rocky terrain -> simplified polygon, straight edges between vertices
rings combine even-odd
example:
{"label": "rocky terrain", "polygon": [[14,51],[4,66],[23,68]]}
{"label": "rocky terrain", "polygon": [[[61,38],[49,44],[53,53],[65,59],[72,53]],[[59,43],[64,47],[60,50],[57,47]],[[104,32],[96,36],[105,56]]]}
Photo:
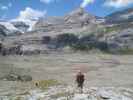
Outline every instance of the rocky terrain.
{"label": "rocky terrain", "polygon": [[117,89],[112,87],[108,88],[99,88],[95,87],[89,88],[86,87],[83,94],[81,94],[75,89],[71,86],[65,86],[67,87],[61,86],[52,86],[54,87],[50,87],[46,90],[35,89],[33,90],[25,91],[25,93],[17,93],[17,95],[13,96],[0,96],[1,100],[45,100],[43,99],[48,100],[133,100],[133,91],[131,89],[121,88],[117,88]]}
{"label": "rocky terrain", "polygon": [[[78,8],[64,16],[60,17],[55,17],[41,18],[32,26],[24,22],[19,21],[15,21],[7,22],[9,21],[0,22],[0,40],[1,38],[0,47],[0,100],[66,100],[133,100],[133,79],[132,77],[133,73],[133,69],[132,65],[133,55],[123,55],[126,54],[133,54],[133,22],[132,18],[133,12],[132,8],[124,10],[125,11],[116,12],[104,18],[100,18],[96,16],[90,14],[83,9],[82,8]],[[85,73],[86,79],[84,93],[80,94],[75,84],[75,73],[80,69]]]}
{"label": "rocky terrain", "polygon": [[[56,53],[50,54],[26,56],[8,56],[0,57],[0,75],[2,78],[0,81],[0,99],[3,100],[38,100],[38,99],[42,100],[46,99],[47,100],[104,100],[106,97],[106,100],[133,100],[133,79],[132,77],[133,73],[133,69],[132,64],[133,56],[131,55],[114,55],[98,54],[74,53],[70,54],[66,53],[61,53],[60,51],[57,55],[57,51]],[[75,76],[78,69],[81,69],[85,74],[85,82],[84,93],[80,94],[78,89],[75,87],[77,86],[75,82]],[[32,77],[32,82],[31,80],[27,81],[18,80],[18,78],[13,79],[18,75],[24,79],[23,76],[28,76]],[[7,75],[11,76],[7,78]],[[37,87],[35,84],[38,83]]]}
{"label": "rocky terrain", "polygon": [[94,29],[96,19],[95,16],[89,15],[84,9],[80,8],[76,9],[75,11],[73,11],[67,15],[63,17],[59,18],[61,17],[53,17],[44,19],[40,19],[35,25],[35,28],[32,29],[41,31],[43,32],[41,33],[46,32],[46,33],[52,31],[58,34],[60,33],[64,33],[65,31],[69,33],[70,32],[75,33],[79,31],[80,28],[81,31],[80,32],[84,30]]}

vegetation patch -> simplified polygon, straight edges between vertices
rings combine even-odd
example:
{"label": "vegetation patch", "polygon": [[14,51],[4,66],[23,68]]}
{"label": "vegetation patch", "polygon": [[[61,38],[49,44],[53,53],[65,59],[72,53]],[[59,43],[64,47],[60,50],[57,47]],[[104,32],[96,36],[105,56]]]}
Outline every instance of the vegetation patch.
{"label": "vegetation patch", "polygon": [[112,27],[106,27],[104,31],[106,33],[110,33],[111,32],[120,30],[120,27],[118,26],[114,26]]}
{"label": "vegetation patch", "polygon": [[59,82],[57,80],[53,79],[48,79],[50,80],[39,80],[34,82],[34,84],[38,87],[42,89],[47,89],[47,88],[52,86],[59,85]]}
{"label": "vegetation patch", "polygon": [[94,41],[93,42],[83,43],[73,44],[75,45],[70,46],[73,50],[78,51],[86,51],[95,50],[99,50],[103,52],[108,52],[108,44],[104,42],[100,42]]}
{"label": "vegetation patch", "polygon": [[11,99],[12,100],[23,100],[23,98],[18,96],[18,97]]}
{"label": "vegetation patch", "polygon": [[117,52],[120,54],[133,54],[133,49],[127,48],[123,49],[119,49]]}
{"label": "vegetation patch", "polygon": [[68,96],[68,93],[66,92],[61,92],[54,95],[51,95],[51,98],[55,98],[64,97]]}
{"label": "vegetation patch", "polygon": [[68,92],[60,92],[54,95],[49,96],[54,99],[56,99],[62,97],[67,97],[67,100],[68,100],[75,94],[72,94]]}

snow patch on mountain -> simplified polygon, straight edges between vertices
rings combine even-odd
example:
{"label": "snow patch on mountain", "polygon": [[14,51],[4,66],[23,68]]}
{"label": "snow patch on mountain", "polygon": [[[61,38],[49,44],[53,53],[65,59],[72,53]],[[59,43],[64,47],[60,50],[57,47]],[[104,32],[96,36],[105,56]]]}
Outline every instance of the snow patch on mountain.
{"label": "snow patch on mountain", "polygon": [[13,31],[18,31],[18,29],[13,26],[14,25],[9,22],[0,22],[1,25],[5,26],[8,30]]}
{"label": "snow patch on mountain", "polygon": [[37,21],[35,20],[25,20],[13,19],[15,20],[11,20],[11,22],[23,22],[28,25],[29,25],[29,27],[27,31],[32,31],[33,27]]}

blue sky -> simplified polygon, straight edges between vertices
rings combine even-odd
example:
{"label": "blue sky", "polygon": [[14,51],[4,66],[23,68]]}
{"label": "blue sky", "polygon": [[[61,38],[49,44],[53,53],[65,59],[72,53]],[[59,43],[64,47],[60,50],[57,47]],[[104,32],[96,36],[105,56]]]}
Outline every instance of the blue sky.
{"label": "blue sky", "polygon": [[107,15],[111,13],[119,10],[124,9],[131,7],[133,7],[133,0],[0,0],[0,19],[29,19],[33,18],[34,19],[44,16],[62,16],[66,14],[79,7],[81,7],[83,8],[90,13],[97,16],[102,16],[102,17]]}

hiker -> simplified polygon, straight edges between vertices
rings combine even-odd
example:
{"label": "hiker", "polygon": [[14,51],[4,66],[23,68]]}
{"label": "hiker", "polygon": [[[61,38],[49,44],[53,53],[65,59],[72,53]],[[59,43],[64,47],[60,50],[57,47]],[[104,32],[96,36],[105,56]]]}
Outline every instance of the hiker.
{"label": "hiker", "polygon": [[83,86],[85,78],[84,80],[84,74],[80,71],[79,70],[76,76],[76,80],[78,88],[80,88],[81,89],[81,94],[83,92],[82,89],[83,90]]}

